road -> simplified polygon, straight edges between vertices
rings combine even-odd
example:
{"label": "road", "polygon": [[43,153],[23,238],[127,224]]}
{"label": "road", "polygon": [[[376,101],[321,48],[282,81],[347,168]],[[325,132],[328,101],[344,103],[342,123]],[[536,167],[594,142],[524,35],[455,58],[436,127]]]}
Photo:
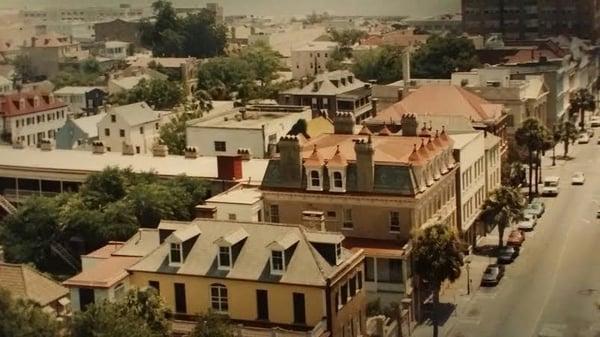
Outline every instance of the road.
{"label": "road", "polygon": [[[530,337],[534,336],[555,337],[600,337],[600,219],[596,219],[596,212],[600,207],[600,145],[596,145],[597,134],[589,144],[576,145],[573,150],[574,160],[559,163],[556,167],[545,169],[544,174],[561,176],[560,193],[557,198],[545,198],[546,212],[533,232],[528,235],[520,257],[507,268],[506,276],[497,288],[480,288],[467,305],[465,318],[460,319],[450,333],[451,337]],[[584,171],[587,180],[583,186],[570,186],[571,174],[576,171]]]}

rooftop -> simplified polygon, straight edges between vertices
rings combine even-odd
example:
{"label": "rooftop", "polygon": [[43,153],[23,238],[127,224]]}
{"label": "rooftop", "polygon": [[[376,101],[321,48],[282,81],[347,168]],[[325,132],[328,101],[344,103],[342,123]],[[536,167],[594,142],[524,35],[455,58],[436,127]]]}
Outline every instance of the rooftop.
{"label": "rooftop", "polygon": [[0,286],[10,291],[12,295],[18,298],[28,299],[38,303],[42,306],[46,305],[68,295],[68,290],[55,281],[26,265],[18,264],[12,264],[0,262]]}
{"label": "rooftop", "polygon": [[260,129],[264,125],[281,118],[287,117],[291,114],[305,112],[311,108],[298,106],[272,105],[253,105],[245,108],[245,114],[241,108],[236,108],[223,114],[210,114],[203,118],[189,124],[190,127],[209,128],[222,128],[245,129]]}
{"label": "rooftop", "polygon": [[161,116],[161,112],[153,110],[147,103],[143,102],[138,102],[130,104],[115,107],[111,107],[108,114],[105,114],[105,118],[109,114],[115,114],[121,117],[128,125],[133,126],[152,122],[160,120]]}
{"label": "rooftop", "polygon": [[55,95],[70,95],[85,94],[93,90],[97,89],[105,91],[106,89],[101,87],[91,86],[67,86],[62,88],[55,91],[54,92]]}
{"label": "rooftop", "polygon": [[305,44],[294,49],[293,51],[322,51],[327,50],[334,49],[338,46],[338,42],[326,41],[312,41]]}
{"label": "rooftop", "polygon": [[98,262],[92,267],[84,270],[80,273],[62,283],[66,286],[109,288],[122,280],[128,276],[126,269],[140,260],[140,257],[124,256],[111,256]]}
{"label": "rooftop", "polygon": [[29,114],[38,112],[67,107],[67,105],[60,100],[56,100],[52,94],[45,93],[37,91],[23,91],[19,92],[15,92],[1,96],[0,97],[0,115],[9,116],[13,116]]}
{"label": "rooftop", "polygon": [[244,204],[250,205],[254,204],[262,199],[262,194],[260,190],[256,187],[250,186],[245,186],[240,184],[230,189],[208,199],[206,201],[207,204],[214,203]]}
{"label": "rooftop", "polygon": [[98,124],[106,114],[104,113],[100,113],[91,116],[81,117],[71,121],[91,138],[98,136],[98,130],[97,126]]}
{"label": "rooftop", "polygon": [[301,88],[295,88],[281,92],[282,94],[299,95],[338,95],[350,92],[357,89],[364,88],[366,84],[354,76],[354,74],[346,70],[340,70],[318,74],[312,82]]}
{"label": "rooftop", "polygon": [[450,138],[454,141],[453,148],[456,149],[461,149],[474,140],[482,134],[483,134],[483,130],[478,132],[469,133],[457,134],[450,134]]}

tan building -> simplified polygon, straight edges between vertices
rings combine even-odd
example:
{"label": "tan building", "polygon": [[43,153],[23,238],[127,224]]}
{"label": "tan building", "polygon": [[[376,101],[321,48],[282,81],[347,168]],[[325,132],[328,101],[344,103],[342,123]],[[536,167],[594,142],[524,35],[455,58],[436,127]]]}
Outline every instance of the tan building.
{"label": "tan building", "polygon": [[69,37],[54,33],[31,38],[31,44],[23,48],[31,60],[32,67],[35,74],[51,78],[57,75],[62,64],[76,62],[85,58],[89,55],[86,51],[81,50],[79,42],[73,41],[72,37]]}
{"label": "tan building", "polygon": [[408,243],[414,230],[438,222],[456,226],[455,183],[456,166],[452,153],[452,141],[444,131],[418,136],[415,116],[406,116],[413,121],[404,123],[404,136],[393,135],[386,127],[375,136],[366,127],[357,134],[353,134],[354,126],[352,115],[341,113],[335,119],[335,133],[322,135],[307,141],[302,137],[283,137],[279,143],[280,157],[270,161],[261,186],[266,219],[272,222],[317,224],[333,231],[340,231],[347,237],[346,244],[348,248],[364,249],[366,256],[366,288],[375,297],[385,293],[380,300],[410,303],[410,298],[416,299],[412,287]]}
{"label": "tan building", "polygon": [[319,337],[324,336],[351,336],[356,337],[365,333],[366,297],[363,285],[364,271],[364,256],[362,251],[351,251],[342,247],[344,236],[339,233],[311,230],[299,226],[197,219],[190,223],[162,221],[158,229],[160,245],[139,262],[128,268],[130,285],[140,287],[150,286],[157,289],[177,319],[194,320],[194,316],[209,310],[226,315],[235,323],[239,323],[240,335],[246,337],[245,330],[278,328],[290,331],[292,337],[298,332],[303,336]]}

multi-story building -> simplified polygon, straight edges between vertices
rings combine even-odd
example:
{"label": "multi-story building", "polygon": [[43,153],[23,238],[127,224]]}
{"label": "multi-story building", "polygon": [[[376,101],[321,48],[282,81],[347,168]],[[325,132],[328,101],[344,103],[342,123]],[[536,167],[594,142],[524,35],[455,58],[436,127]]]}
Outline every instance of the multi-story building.
{"label": "multi-story building", "polygon": [[332,231],[341,231],[346,237],[346,247],[364,249],[366,256],[366,288],[372,296],[377,297],[385,293],[380,300],[417,305],[417,291],[413,293],[409,241],[414,230],[439,222],[456,227],[455,183],[457,166],[453,156],[452,141],[444,131],[418,136],[416,117],[407,115],[403,125],[402,136],[394,135],[386,127],[377,134],[373,134],[365,127],[356,135],[353,117],[347,113],[340,113],[335,117],[335,134],[325,134],[309,140],[291,136],[283,137],[278,144],[280,156],[270,161],[261,186],[266,220],[272,222],[318,224]]}
{"label": "multi-story building", "polygon": [[533,39],[563,34],[568,35],[574,35],[582,38],[595,39],[600,31],[600,2],[596,0],[571,1],[555,0],[462,0],[462,18],[464,31],[471,34],[481,34],[500,33],[509,39]]}
{"label": "multi-story building", "polygon": [[39,145],[42,140],[50,139],[54,139],[56,133],[63,125],[66,119],[71,113],[68,105],[55,98],[52,93],[46,93],[35,91],[19,92],[15,92],[0,96],[0,129],[5,140],[13,144],[18,142],[26,146],[34,146]]}
{"label": "multi-story building", "polygon": [[104,112],[99,114],[77,118],[68,118],[56,134],[56,148],[68,150],[74,149],[83,150],[91,150],[94,141],[98,140],[98,124],[105,116]]}
{"label": "multi-story building", "polygon": [[313,77],[320,73],[327,72],[327,64],[332,57],[338,43],[329,41],[312,41],[302,46],[292,49],[291,54],[291,63],[292,77],[295,79],[300,79],[306,77]]}
{"label": "multi-story building", "polygon": [[308,121],[312,118],[312,111],[307,107],[283,105],[252,105],[215,114],[209,114],[201,119],[189,122],[186,131],[186,145],[196,147],[199,155],[233,155],[244,152],[248,157],[263,158],[269,157],[274,152],[279,138],[287,134],[296,123],[301,119]]}
{"label": "multi-story building", "polygon": [[99,140],[105,146],[107,151],[118,151],[128,152],[129,147],[135,154],[147,154],[152,152],[152,148],[155,144],[158,137],[160,127],[167,117],[168,112],[155,111],[144,102],[137,102],[132,104],[110,108],[98,124],[98,130]]}
{"label": "multi-story building", "polygon": [[95,7],[73,8],[62,8],[56,7],[41,9],[32,9],[22,10],[20,14],[27,24],[42,24],[60,22],[96,22],[107,21],[119,18],[125,19],[140,18],[145,14],[142,8],[133,8],[127,4],[122,4],[118,7]]}
{"label": "multi-story building", "polygon": [[133,287],[155,287],[177,319],[195,321],[195,315],[209,311],[227,315],[241,331],[240,335],[245,336],[243,329],[263,330],[274,328],[285,329],[290,336],[312,336],[355,337],[366,334],[366,292],[364,286],[364,254],[362,250],[350,251],[343,247],[344,236],[339,233],[316,230],[290,225],[196,219],[190,223],[162,221],[158,228],[159,246],[128,269],[128,283]]}
{"label": "multi-story building", "polygon": [[13,90],[12,81],[1,75],[0,76],[0,95],[9,93],[10,92]]}
{"label": "multi-story building", "polygon": [[206,200],[204,205],[200,205],[196,207],[196,217],[213,218],[219,220],[244,221],[253,222],[261,222],[264,220],[263,215],[262,193],[257,186],[251,186],[243,184],[239,184],[226,191],[225,191]]}
{"label": "multi-story building", "polygon": [[44,76],[48,78],[52,78],[58,74],[61,64],[77,61],[87,56],[87,52],[81,50],[79,43],[73,40],[73,38],[54,33],[50,33],[40,36],[32,37],[30,45],[22,48],[29,56],[34,73],[39,76]]}
{"label": "multi-story building", "polygon": [[140,35],[140,22],[136,20],[125,20],[120,18],[110,21],[96,23],[93,25],[95,41],[99,42],[110,41],[121,41],[130,43],[137,47],[141,46]]}
{"label": "multi-story building", "polygon": [[368,118],[371,114],[374,102],[371,101],[371,88],[370,84],[362,82],[354,76],[351,72],[342,70],[318,74],[313,81],[299,88],[295,88],[280,92],[278,100],[280,104],[310,106],[313,111],[313,116],[321,116],[324,112],[332,119],[337,112],[348,112],[352,114],[357,122]]}
{"label": "multi-story building", "polygon": [[108,94],[104,89],[97,87],[75,86],[67,86],[53,92],[55,97],[70,105],[72,112],[77,115],[90,115],[97,114],[101,106],[104,104]]}

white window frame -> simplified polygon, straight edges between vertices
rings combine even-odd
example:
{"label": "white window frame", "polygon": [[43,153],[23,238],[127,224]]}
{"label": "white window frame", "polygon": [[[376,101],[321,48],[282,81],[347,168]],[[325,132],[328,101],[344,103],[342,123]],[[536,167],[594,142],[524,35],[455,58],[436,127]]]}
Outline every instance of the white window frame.
{"label": "white window frame", "polygon": [[342,258],[342,247],[341,243],[337,243],[338,244],[335,244],[336,262],[336,264],[339,264],[341,262]]}
{"label": "white window frame", "polygon": [[[210,289],[210,307],[217,313],[228,313],[229,306],[228,302],[228,298],[229,292],[226,286],[222,284],[214,283],[216,284],[211,284]],[[216,296],[212,293],[215,288],[218,294]],[[227,293],[223,297],[223,289]],[[224,304],[227,308],[223,310]]]}
{"label": "white window frame", "polygon": [[[285,263],[285,251],[283,250],[272,250],[271,253],[270,261],[271,273],[276,275],[280,275],[284,273],[286,268]],[[274,253],[281,253],[281,262],[282,268],[280,269],[275,269],[274,257]]]}
{"label": "white window frame", "polygon": [[[272,204],[274,205],[270,205],[269,210],[270,211],[269,218],[270,222],[275,223],[279,223],[280,221],[280,214],[279,205],[278,205]],[[276,220],[273,214],[274,213],[273,210],[276,210]]]}
{"label": "white window frame", "polygon": [[[330,170],[329,179],[330,177],[330,191],[333,192],[346,192],[346,179],[345,172],[342,170]],[[341,175],[341,187],[339,187],[335,186],[335,174],[338,173]]]}
{"label": "white window frame", "polygon": [[[316,191],[322,191],[323,189],[323,173],[321,168],[318,168],[310,167],[306,169],[307,181],[307,190]],[[313,179],[317,179],[312,177],[312,172],[316,172],[318,176],[318,185],[316,186],[313,185]]]}
{"label": "white window frame", "polygon": [[[178,266],[182,264],[183,263],[183,259],[182,244],[177,242],[171,242],[169,246],[169,264],[172,266]],[[178,250],[179,252],[179,261],[173,261],[173,254],[172,256],[173,250]],[[175,249],[173,247],[179,247]]]}
{"label": "white window frame", "polygon": [[[400,231],[400,212],[398,211],[390,211],[389,214],[389,232],[392,233],[399,233]],[[397,214],[398,223],[397,225],[393,225],[392,222],[393,216],[395,214]],[[397,227],[397,229],[392,228],[394,227]]]}
{"label": "white window frame", "polygon": [[[232,250],[230,246],[218,246],[218,250],[217,254],[218,260],[218,269],[221,270],[230,270],[232,266]],[[221,257],[221,249],[227,249],[228,259],[228,265],[224,265],[222,262]]]}

